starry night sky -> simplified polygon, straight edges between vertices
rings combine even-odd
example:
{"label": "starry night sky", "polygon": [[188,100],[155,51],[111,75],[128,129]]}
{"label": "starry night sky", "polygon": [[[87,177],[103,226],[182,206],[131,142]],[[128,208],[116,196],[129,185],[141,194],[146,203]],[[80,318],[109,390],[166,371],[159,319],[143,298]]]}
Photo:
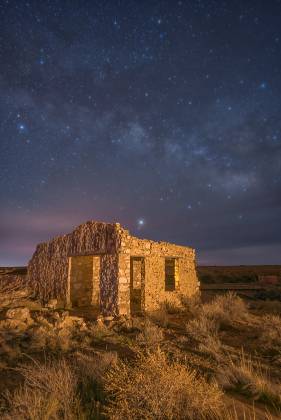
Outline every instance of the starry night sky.
{"label": "starry night sky", "polygon": [[71,231],[73,227],[87,220],[118,221],[136,235],[157,240],[165,240],[195,247],[200,264],[230,264],[281,263],[281,2],[276,0],[259,1],[165,0],[60,1],[56,0],[15,1],[1,0],[0,5],[0,265],[26,264],[33,252],[36,244],[57,235]]}

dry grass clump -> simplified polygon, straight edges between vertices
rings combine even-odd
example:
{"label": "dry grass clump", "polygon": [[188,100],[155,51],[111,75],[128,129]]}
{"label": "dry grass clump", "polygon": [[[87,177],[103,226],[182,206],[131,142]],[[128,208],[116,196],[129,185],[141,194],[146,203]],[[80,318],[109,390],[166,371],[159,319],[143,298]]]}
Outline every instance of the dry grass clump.
{"label": "dry grass clump", "polygon": [[180,313],[183,311],[183,307],[180,303],[180,302],[171,301],[165,300],[167,301],[162,302],[160,306],[169,314],[175,314]]}
{"label": "dry grass clump", "polygon": [[139,333],[136,338],[136,342],[142,347],[143,346],[150,350],[151,351],[158,349],[164,338],[163,330],[148,319],[146,318],[142,332]]}
{"label": "dry grass clump", "polygon": [[118,359],[117,354],[113,352],[95,353],[89,353],[77,352],[73,358],[75,369],[79,378],[79,389],[81,397],[81,401],[85,413],[88,413],[86,418],[93,419],[97,419],[102,418],[102,408],[105,403],[106,397],[103,387],[104,376],[112,367],[116,365]]}
{"label": "dry grass clump", "polygon": [[150,313],[150,317],[155,323],[164,328],[167,328],[169,323],[169,320],[167,311],[164,305],[161,305],[159,309]]}
{"label": "dry grass clump", "polygon": [[281,301],[275,300],[264,300],[266,301],[258,300],[260,301],[255,301],[251,302],[251,307],[261,312],[261,311],[269,314],[273,314],[281,316]]}
{"label": "dry grass clump", "polygon": [[236,321],[246,320],[248,316],[248,312],[246,304],[242,299],[232,292],[229,292],[223,295],[216,296],[212,302],[202,305],[202,311],[206,317],[214,319],[220,324],[224,324],[228,325]]}
{"label": "dry grass clump", "polygon": [[222,362],[224,358],[224,349],[219,337],[219,329],[225,325],[229,325],[238,320],[246,320],[248,316],[248,312],[245,302],[234,293],[230,292],[229,293],[215,297],[213,301],[209,303],[203,304],[198,303],[198,301],[192,302],[189,310],[193,317],[186,325],[186,331],[189,336],[198,343],[198,349],[204,353],[210,355],[218,362]]}
{"label": "dry grass clump", "polygon": [[281,355],[281,317],[277,315],[266,315],[261,318],[260,326],[261,330],[260,341],[265,349],[275,350]]}
{"label": "dry grass clump", "polygon": [[113,366],[115,366],[118,360],[117,353],[113,352],[95,353],[89,354],[77,351],[74,355],[74,359],[77,366],[78,371],[82,381],[89,380],[97,382],[101,382],[104,375],[107,370]]}
{"label": "dry grass clump", "polygon": [[222,362],[223,361],[225,356],[223,346],[220,340],[217,336],[211,336],[211,335],[206,338],[205,342],[201,342],[198,347],[199,350],[204,353],[211,356],[212,358],[218,362]]}
{"label": "dry grass clump", "polygon": [[102,341],[115,334],[115,333],[106,326],[103,322],[99,321],[90,326],[89,330],[91,335],[95,341]]}
{"label": "dry grass clump", "polygon": [[216,321],[207,317],[202,314],[202,315],[189,321],[186,325],[186,330],[189,335],[195,340],[200,341],[198,342],[203,342],[210,336],[214,336],[215,338],[218,334],[218,325]]}
{"label": "dry grass clump", "polygon": [[137,363],[133,366],[120,362],[105,376],[105,389],[110,396],[106,412],[111,419],[152,419],[192,419],[196,420],[205,419],[215,419],[223,406],[222,399],[222,393],[216,383],[208,383],[194,371],[176,362],[170,363],[163,352],[159,351],[146,356],[140,355]]}
{"label": "dry grass clump", "polygon": [[213,319],[207,318],[203,313],[197,318],[195,318],[189,321],[186,325],[186,332],[194,341],[198,342],[198,349],[204,353],[212,356],[215,360],[219,361],[223,358],[222,349],[222,344],[219,338],[218,333],[218,323]]}
{"label": "dry grass clump", "polygon": [[181,304],[183,308],[184,312],[185,312],[190,315],[194,316],[198,316],[201,312],[202,305],[200,300],[200,296],[198,295],[193,296],[191,297],[187,297],[183,295],[181,297]]}
{"label": "dry grass clump", "polygon": [[77,378],[70,366],[63,360],[55,362],[49,362],[44,364],[34,363],[20,368],[20,372],[24,377],[24,384],[20,387],[12,394],[7,394],[7,398],[9,405],[9,411],[6,416],[6,419],[17,419],[42,420],[49,419],[56,420],[58,419],[69,420],[82,418],[82,412],[80,402],[77,393]]}
{"label": "dry grass clump", "polygon": [[117,355],[111,352],[87,354],[82,352],[78,352],[72,355],[71,362],[64,359],[49,361],[45,363],[40,363],[33,361],[33,363],[19,368],[18,371],[24,376],[24,383],[12,393],[6,393],[7,409],[2,419],[11,420],[15,419],[20,420],[68,420],[102,418],[102,408],[106,398],[103,389],[103,380],[104,376],[109,369],[116,365],[117,361]]}
{"label": "dry grass clump", "polygon": [[267,371],[263,370],[259,364],[254,364],[250,357],[246,358],[243,350],[237,359],[229,358],[227,364],[221,365],[218,370],[217,378],[220,384],[226,389],[231,389],[241,393],[248,397],[250,397],[255,400],[262,402],[277,408],[281,408],[281,386],[270,381]]}

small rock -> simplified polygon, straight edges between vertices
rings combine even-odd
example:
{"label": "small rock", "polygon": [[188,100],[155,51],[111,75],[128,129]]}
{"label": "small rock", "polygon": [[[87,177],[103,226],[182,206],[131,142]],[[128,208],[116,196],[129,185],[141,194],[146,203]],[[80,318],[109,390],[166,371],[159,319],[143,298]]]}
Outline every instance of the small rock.
{"label": "small rock", "polygon": [[50,309],[56,309],[58,304],[58,303],[57,299],[52,299],[50,300],[49,300],[47,304],[45,306]]}
{"label": "small rock", "polygon": [[59,328],[73,328],[74,326],[78,326],[81,330],[81,328],[86,326],[85,321],[79,317],[73,316],[67,315],[69,316],[65,316],[63,320],[56,326]]}
{"label": "small rock", "polygon": [[28,308],[24,307],[20,307],[18,308],[14,308],[7,310],[6,314],[6,318],[10,319],[17,320],[28,323],[33,323],[33,321],[30,315],[30,312]]}
{"label": "small rock", "polygon": [[108,322],[113,321],[114,317],[112,316],[105,316],[104,315],[103,320]]}
{"label": "small rock", "polygon": [[[0,321],[0,331],[5,331],[5,335],[6,333],[7,335],[9,331],[20,332],[25,332],[28,328],[28,323],[21,321],[23,320],[15,319],[6,319]],[[8,337],[6,334],[6,340]]]}

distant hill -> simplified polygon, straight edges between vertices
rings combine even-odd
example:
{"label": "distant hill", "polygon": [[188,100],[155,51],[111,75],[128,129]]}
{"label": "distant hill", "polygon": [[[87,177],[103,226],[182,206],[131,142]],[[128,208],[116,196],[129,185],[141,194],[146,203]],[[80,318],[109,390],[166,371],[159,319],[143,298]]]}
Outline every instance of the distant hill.
{"label": "distant hill", "polygon": [[[205,284],[222,283],[251,283],[259,281],[259,276],[266,275],[271,275],[280,276],[281,280],[281,265],[264,265],[250,266],[243,265],[239,266],[198,266],[197,269],[198,276],[201,282]],[[25,275],[27,272],[27,267],[22,266],[20,267],[0,267],[0,276],[7,275]]]}
{"label": "distant hill", "polygon": [[248,266],[242,265],[240,266],[198,266],[197,269],[198,276],[201,282],[205,284],[222,283],[251,283],[259,281],[259,276],[269,275],[280,276],[281,281],[281,265],[266,265]]}
{"label": "distant hill", "polygon": [[23,266],[19,267],[0,267],[0,276],[7,275],[23,275],[27,274],[27,267]]}

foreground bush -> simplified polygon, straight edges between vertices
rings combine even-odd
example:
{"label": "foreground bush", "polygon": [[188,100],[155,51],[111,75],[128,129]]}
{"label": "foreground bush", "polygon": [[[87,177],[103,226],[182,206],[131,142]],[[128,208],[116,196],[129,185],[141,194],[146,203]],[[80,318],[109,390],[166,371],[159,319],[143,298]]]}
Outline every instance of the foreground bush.
{"label": "foreground bush", "polygon": [[219,325],[226,324],[230,324],[236,321],[246,320],[248,316],[248,312],[246,304],[242,299],[232,292],[229,292],[225,294],[218,296],[211,302],[202,306],[202,311],[205,316],[213,319],[218,322]]}
{"label": "foreground bush", "polygon": [[218,418],[222,405],[222,393],[219,389],[217,384],[213,383],[209,384],[193,370],[186,367],[175,362],[169,363],[163,352],[159,351],[146,357],[140,356],[138,362],[133,366],[120,362],[105,376],[105,389],[110,396],[107,413],[111,419],[162,419],[192,419],[197,420]]}
{"label": "foreground bush", "polygon": [[238,359],[229,358],[228,363],[220,366],[217,377],[221,385],[226,389],[234,390],[245,395],[246,396],[258,401],[268,404],[276,408],[281,408],[281,388],[280,384],[276,384],[271,382],[267,372],[262,370],[260,366],[252,362],[251,358],[246,358],[244,352],[242,351]]}
{"label": "foreground bush", "polygon": [[165,306],[163,304],[159,309],[150,313],[150,317],[154,323],[155,323],[161,327],[163,328],[167,328],[169,323],[169,320],[168,313]]}
{"label": "foreground bush", "polygon": [[77,376],[79,379],[79,391],[85,419],[98,419],[103,418],[102,413],[102,408],[106,400],[106,396],[103,387],[103,379],[109,369],[116,365],[118,359],[117,354],[112,352],[94,353],[87,353],[77,352],[73,357],[73,361]]}
{"label": "foreground bush", "polygon": [[164,338],[163,330],[148,319],[146,319],[142,331],[137,335],[136,340],[137,344],[150,350],[151,351],[158,349]]}
{"label": "foreground bush", "polygon": [[270,350],[276,351],[281,354],[281,317],[277,315],[266,315],[261,318],[260,329],[261,327],[261,335],[260,340],[264,348]]}
{"label": "foreground bush", "polygon": [[202,313],[199,317],[191,320],[186,324],[186,331],[189,336],[198,343],[198,349],[204,353],[212,356],[215,360],[220,361],[222,357],[222,344],[219,338],[218,333],[218,325],[216,321],[207,317]]}
{"label": "foreground bush", "polygon": [[77,378],[70,366],[63,359],[62,361],[42,364],[36,363],[22,367],[20,370],[24,378],[24,384],[12,394],[7,394],[10,410],[5,419],[25,419],[36,420],[51,419],[56,420],[58,419],[69,420],[82,418],[82,412],[79,399],[77,395]]}

